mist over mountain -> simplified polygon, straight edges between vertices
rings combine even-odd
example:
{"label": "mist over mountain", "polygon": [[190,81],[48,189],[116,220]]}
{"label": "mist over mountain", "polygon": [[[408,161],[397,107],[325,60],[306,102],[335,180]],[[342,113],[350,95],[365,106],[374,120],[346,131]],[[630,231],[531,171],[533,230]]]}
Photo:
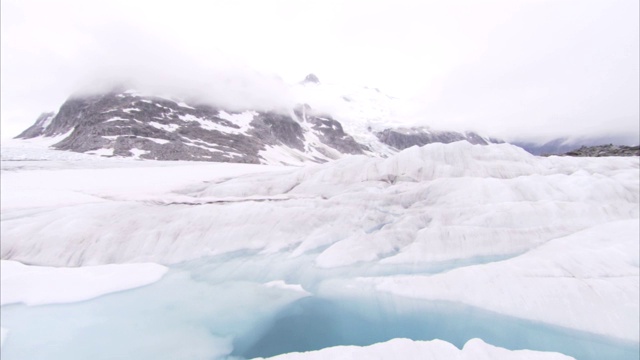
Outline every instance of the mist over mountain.
{"label": "mist over mountain", "polygon": [[610,144],[631,146],[640,144],[640,139],[631,133],[625,136],[621,135],[617,136],[595,136],[590,138],[588,137],[559,138],[544,143],[516,141],[512,142],[513,144],[521,147],[535,155],[546,155],[563,154],[579,148],[585,146],[589,147]]}
{"label": "mist over mountain", "polygon": [[[43,113],[33,125],[17,136],[24,139],[58,137],[53,148],[106,156],[119,156],[160,160],[184,160],[278,164],[296,164],[307,161],[322,162],[336,159],[348,154],[365,154],[371,156],[388,156],[406,148],[434,143],[449,143],[462,140],[481,145],[505,142],[498,137],[458,127],[407,126],[406,100],[389,95],[377,88],[348,86],[321,82],[317,75],[310,73],[300,82],[289,84],[278,78],[252,73],[237,77],[232,74],[210,74],[216,81],[197,81],[190,88],[188,76],[176,82],[161,82],[142,76],[118,83],[115,76],[104,81],[95,81],[72,94],[56,113]],[[534,141],[512,141],[517,145],[536,155],[563,154],[581,147],[606,144],[635,145],[633,135],[587,137],[573,135],[541,143]]]}
{"label": "mist over mountain", "polygon": [[[285,87],[283,81],[264,82],[266,87],[276,83],[284,89],[281,93],[290,94],[291,102],[274,101],[261,103],[248,101],[227,101],[233,97],[229,96],[219,101],[214,93],[207,100],[178,91],[169,96],[169,90],[138,83],[146,92],[131,89],[125,90],[133,82],[121,83],[105,89],[106,83],[99,83],[85,90],[76,92],[54,113],[43,113],[33,125],[18,135],[18,139],[56,138],[52,148],[105,156],[119,156],[158,160],[184,160],[275,164],[298,164],[304,162],[326,162],[346,155],[361,154],[384,157],[412,146],[421,146],[432,143],[449,143],[462,140],[481,145],[503,142],[468,131],[463,132],[425,127],[404,127],[393,110],[398,100],[374,88],[351,88],[321,83],[316,75],[310,74],[301,82]],[[247,83],[247,90],[256,91],[255,83]]]}

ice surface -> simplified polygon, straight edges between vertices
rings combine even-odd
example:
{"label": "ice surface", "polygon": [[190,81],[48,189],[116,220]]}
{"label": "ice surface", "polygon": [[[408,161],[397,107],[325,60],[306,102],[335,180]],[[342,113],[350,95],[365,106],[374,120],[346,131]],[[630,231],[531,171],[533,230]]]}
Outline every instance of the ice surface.
{"label": "ice surface", "polygon": [[469,340],[461,350],[451,344],[440,340],[424,341],[415,341],[400,338],[364,347],[352,346],[338,346],[311,352],[285,354],[269,358],[271,360],[306,360],[335,359],[348,360],[365,359],[369,360],[380,359],[400,359],[409,360],[413,359],[454,360],[498,360],[503,359],[507,360],[526,359],[530,360],[541,359],[549,359],[568,360],[574,358],[556,353],[531,351],[527,350],[511,351],[487,344],[479,339]]}
{"label": "ice surface", "polygon": [[166,272],[167,268],[158,264],[115,264],[74,268],[57,268],[34,266],[28,266],[14,261],[0,260],[1,282],[0,304],[4,305],[16,303],[23,303],[27,305],[38,305],[60,303],[77,302],[101,296],[110,293],[147,285],[159,280]]}
{"label": "ice surface", "polygon": [[[389,159],[373,159],[360,156],[349,157],[330,164],[198,184],[196,176],[203,180],[205,173],[192,174],[193,169],[207,169],[199,166],[184,167],[185,173],[161,166],[150,169],[71,170],[52,175],[53,184],[60,184],[75,206],[61,206],[27,216],[7,211],[3,212],[2,257],[44,265],[75,265],[117,262],[150,262],[173,263],[199,257],[249,249],[270,253],[288,249],[293,257],[309,251],[322,250],[314,260],[319,267],[336,267],[371,261],[399,264],[519,254],[551,240],[601,223],[638,217],[638,158],[587,159],[537,158],[511,145],[475,146],[461,142],[447,145],[438,144],[406,150]],[[34,189],[43,192],[41,201],[50,206],[65,202],[36,173],[19,172],[2,175],[11,191],[2,203],[3,209],[34,206],[24,204]],[[193,184],[179,189],[162,185],[177,177]],[[51,225],[65,229],[57,232],[42,230]],[[115,184],[129,184],[121,191]],[[116,241],[122,246],[111,246]]]}
{"label": "ice surface", "polygon": [[[626,220],[597,226],[560,238],[552,240],[520,256],[503,261],[457,269],[445,273],[428,276],[423,275],[393,276],[380,279],[360,279],[360,281],[372,281],[377,284],[377,289],[400,295],[425,299],[458,301],[502,313],[538,321],[551,321],[556,324],[637,342],[640,338],[638,322],[640,318],[640,290],[638,261],[639,255],[640,223],[636,220]],[[470,283],[464,279],[474,279]]]}
{"label": "ice surface", "polygon": [[284,289],[253,282],[239,281],[230,281],[222,283],[209,283],[193,277],[187,272],[177,270],[169,273],[161,280],[145,287],[114,293],[81,303],[30,307],[14,305],[2,308],[2,327],[9,329],[10,335],[2,350],[2,359],[102,359],[125,358],[146,359],[221,359],[233,350],[234,336],[258,330],[276,313],[283,307],[308,295],[295,289]]}
{"label": "ice surface", "polygon": [[[269,356],[286,352],[312,350],[339,345],[368,345],[398,337],[404,337],[420,340],[443,339],[460,348],[470,339],[478,337],[489,343],[511,349],[529,349],[564,352],[580,359],[633,359],[638,349],[590,335],[524,321],[453,304],[441,304],[386,295],[349,279],[345,272],[327,271],[317,274],[305,258],[285,259],[280,255],[237,254],[232,257],[202,260],[174,267],[159,281],[145,287],[114,293],[77,304],[41,306],[3,306],[2,311],[2,327],[10,329],[11,335],[3,352],[3,359],[45,358],[52,359],[107,359],[134,353],[137,359],[171,359],[189,354],[190,359],[220,359],[230,355],[244,357]],[[348,272],[354,274],[380,270],[351,268]],[[290,284],[301,284],[306,292],[301,292],[300,287]]]}
{"label": "ice surface", "polygon": [[[3,349],[16,358],[37,343],[44,346],[60,340],[84,358],[96,358],[95,348],[108,346],[93,338],[116,333],[123,353],[145,350],[140,358],[167,358],[170,346],[192,348],[195,358],[214,358],[232,354],[245,356],[264,343],[284,325],[298,333],[326,328],[327,338],[313,346],[367,345],[401,336],[423,341],[438,337],[460,347],[473,336],[512,350],[525,348],[578,354],[577,359],[638,358],[638,230],[640,183],[638,158],[538,158],[510,145],[474,146],[464,142],[411,148],[383,160],[354,155],[331,163],[294,168],[233,164],[179,163],[81,157],[39,151],[41,161],[7,161],[3,147],[1,243],[2,258],[36,265],[67,266],[152,262],[171,266],[170,275],[147,287],[111,294],[78,304],[28,307],[17,305],[3,306],[3,327],[11,331]],[[320,311],[334,308],[332,304],[348,307],[343,321],[361,319],[367,338],[341,343],[330,336],[340,320]],[[424,329],[426,305],[443,301],[450,304],[430,315],[437,323],[462,324],[457,329]],[[290,327],[309,316],[329,327]],[[67,318],[80,319],[76,326],[62,326]],[[59,350],[59,358],[68,358],[69,347]],[[146,349],[156,343],[167,344],[163,349]],[[85,324],[101,323],[90,332]],[[601,344],[581,353],[590,344]]]}
{"label": "ice surface", "polygon": [[3,345],[8,334],[8,329],[2,328],[0,328],[0,348]]}
{"label": "ice surface", "polygon": [[278,167],[238,164],[200,163],[145,161],[136,161],[132,159],[110,159],[75,153],[52,150],[33,150],[41,161],[3,161],[2,166],[1,204],[3,220],[15,210],[54,207],[60,209],[76,205],[119,200],[125,202],[153,198],[160,198],[164,195],[188,185],[202,183],[206,181],[221,181],[227,178],[249,173],[275,171],[283,171],[283,167]]}

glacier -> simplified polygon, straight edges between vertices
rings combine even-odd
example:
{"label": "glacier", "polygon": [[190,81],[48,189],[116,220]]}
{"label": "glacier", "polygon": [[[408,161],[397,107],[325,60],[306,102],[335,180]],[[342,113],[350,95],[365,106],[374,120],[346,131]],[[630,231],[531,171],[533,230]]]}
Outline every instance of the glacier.
{"label": "glacier", "polygon": [[28,305],[37,305],[83,301],[111,293],[138,287],[153,283],[161,279],[168,269],[164,266],[152,263],[142,264],[114,264],[73,268],[28,266],[11,260],[2,260],[0,266],[2,289],[0,296],[0,304],[5,305],[17,303],[22,303]]}
{"label": "glacier", "polygon": [[[2,149],[1,239],[3,298],[16,299],[2,304],[3,358],[104,358],[136,354],[135,358],[197,359],[266,357],[295,352],[281,358],[325,358],[335,351],[357,358],[370,358],[370,353],[435,353],[434,358],[506,358],[565,358],[558,352],[579,359],[636,359],[639,352],[639,270],[640,164],[638,158],[589,158],[537,157],[507,143],[482,146],[461,142],[410,148],[384,159],[352,155],[327,164],[299,167],[232,164],[141,161],[32,149]],[[81,271],[107,265],[133,267],[113,276],[131,284],[104,289],[95,296],[74,298],[74,291],[51,295],[46,281],[33,282],[35,296],[16,286],[4,288],[12,276],[15,285],[24,266],[53,274],[54,270]],[[162,271],[133,285],[130,278],[144,264],[156,264]],[[95,279],[113,284],[119,281]]]}

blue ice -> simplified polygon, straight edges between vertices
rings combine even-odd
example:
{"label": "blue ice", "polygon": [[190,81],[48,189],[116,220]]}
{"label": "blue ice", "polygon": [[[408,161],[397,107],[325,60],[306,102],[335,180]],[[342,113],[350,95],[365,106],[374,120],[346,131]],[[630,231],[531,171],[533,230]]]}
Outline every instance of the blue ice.
{"label": "blue ice", "polygon": [[[510,349],[526,349],[556,351],[573,356],[579,360],[602,359],[637,360],[640,353],[639,345],[595,335],[514,318],[454,303],[417,301],[376,292],[372,289],[363,288],[347,292],[344,285],[357,276],[377,276],[386,274],[438,272],[463,264],[457,263],[444,263],[437,266],[405,268],[374,265],[325,270],[315,268],[308,257],[289,259],[284,256],[238,253],[233,255],[194,261],[174,266],[161,281],[144,287],[112,294],[80,303],[27,307],[20,304],[2,307],[2,326],[11,330],[1,351],[3,360],[44,359],[212,359],[264,357],[294,351],[314,350],[337,345],[367,345],[399,337],[421,340],[441,339],[462,347],[467,340],[478,337],[488,343]],[[284,280],[289,283],[302,285],[311,295],[276,287],[267,287],[262,284],[273,280]],[[475,259],[481,263],[496,259]]]}

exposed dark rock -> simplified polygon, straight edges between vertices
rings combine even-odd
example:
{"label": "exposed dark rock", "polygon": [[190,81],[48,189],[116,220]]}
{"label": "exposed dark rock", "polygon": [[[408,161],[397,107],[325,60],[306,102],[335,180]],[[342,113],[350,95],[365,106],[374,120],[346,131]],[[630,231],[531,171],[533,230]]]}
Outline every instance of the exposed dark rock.
{"label": "exposed dark rock", "polygon": [[307,116],[307,120],[318,134],[320,141],[344,154],[363,154],[363,150],[368,150],[367,147],[356,142],[353,137],[345,133],[340,123],[329,116],[322,117],[312,116]]}
{"label": "exposed dark rock", "polygon": [[[21,138],[46,137],[68,134],[52,147],[56,149],[86,153],[96,153],[105,156],[119,156],[161,160],[178,160],[253,163],[281,163],[307,161],[323,162],[347,154],[364,154],[372,152],[369,146],[361,144],[345,131],[341,123],[330,116],[316,111],[305,104],[291,110],[273,111],[248,111],[237,113],[202,104],[186,104],[165,98],[140,95],[130,91],[113,91],[102,95],[75,96],[66,101],[55,116],[51,113],[41,115],[34,125],[17,137]],[[500,141],[482,137],[474,132],[461,133],[449,131],[436,131],[425,128],[385,129],[375,134],[382,144],[368,140],[373,149],[385,149],[382,153],[436,142],[447,143],[463,140],[476,144],[484,144]],[[306,80],[313,82],[318,81],[314,74],[310,74]]]}
{"label": "exposed dark rock", "polygon": [[638,139],[637,135],[629,134],[630,135],[614,136],[605,136],[583,137],[571,139],[565,138],[558,138],[541,144],[532,142],[515,141],[511,143],[524,149],[534,155],[561,155],[579,148],[583,146],[591,147],[606,144],[634,145],[638,143]]}
{"label": "exposed dark rock", "polygon": [[[56,115],[50,113],[41,115],[34,125],[17,137],[22,138],[31,138],[39,136],[50,136],[71,133],[53,147],[57,149],[79,152],[98,151],[103,154],[112,150],[114,156],[136,156],[144,159],[260,163],[265,161],[260,152],[270,146],[281,146],[297,151],[303,158],[312,148],[332,159],[336,157],[336,152],[340,154],[361,154],[363,147],[343,131],[341,124],[329,117],[317,118],[312,116],[308,118],[310,126],[303,126],[293,116],[275,112],[247,112],[240,114],[220,110],[208,105],[189,105],[162,98],[141,96],[128,92],[111,92],[106,94],[71,98],[64,103]],[[309,131],[315,131],[322,144],[312,144],[308,142]],[[307,159],[320,162],[328,160],[306,155]]]}
{"label": "exposed dark rock", "polygon": [[589,146],[591,147],[583,146],[581,147],[563,154],[565,156],[588,157],[597,157],[620,156],[640,156],[640,146],[630,146],[618,145],[608,144],[610,145]]}
{"label": "exposed dark rock", "polygon": [[39,116],[34,124],[30,127],[17,136],[16,138],[31,138],[41,136],[43,135],[44,131],[51,122],[56,113],[50,112],[46,112],[48,113],[43,113]]}
{"label": "exposed dark rock", "polygon": [[315,74],[311,73],[307,75],[303,81],[303,83],[318,83],[320,82],[318,78]]}
{"label": "exposed dark rock", "polygon": [[304,139],[303,130],[299,123],[292,119],[291,117],[274,113],[260,113],[251,123],[255,130],[250,132],[264,141],[267,145],[275,145],[280,142],[292,148],[299,150],[304,150]]}
{"label": "exposed dark rock", "polygon": [[449,143],[457,141],[465,140],[473,144],[477,144],[486,145],[490,142],[499,142],[494,139],[486,139],[473,132],[462,133],[450,131],[436,131],[425,128],[411,128],[407,129],[386,129],[381,132],[376,133],[377,138],[383,143],[395,148],[401,150],[414,146],[423,146],[432,143]]}
{"label": "exposed dark rock", "polygon": [[327,114],[322,114],[314,111],[309,105],[305,104],[294,108],[294,112],[297,118],[309,124],[322,143],[344,154],[350,154],[357,155],[369,150],[367,146],[360,144],[351,136],[344,131],[341,123],[337,121]]}

